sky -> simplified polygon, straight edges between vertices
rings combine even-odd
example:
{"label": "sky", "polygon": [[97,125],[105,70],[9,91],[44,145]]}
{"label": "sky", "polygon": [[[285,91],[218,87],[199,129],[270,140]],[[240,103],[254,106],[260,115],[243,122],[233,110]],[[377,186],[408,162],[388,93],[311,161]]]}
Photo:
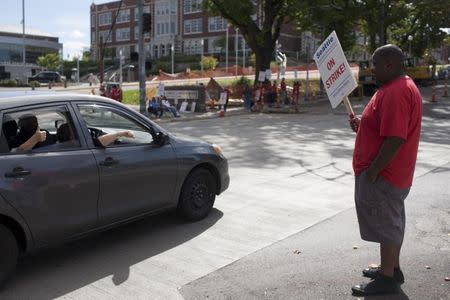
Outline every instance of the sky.
{"label": "sky", "polygon": [[[25,0],[25,25],[51,34],[59,38],[59,42],[63,44],[64,59],[72,59],[74,55],[81,54],[84,47],[89,47],[90,43],[90,6],[93,0]],[[0,0],[1,13],[0,24],[13,25],[21,26],[22,14],[22,0]],[[110,2],[110,1],[95,0],[95,4]]]}

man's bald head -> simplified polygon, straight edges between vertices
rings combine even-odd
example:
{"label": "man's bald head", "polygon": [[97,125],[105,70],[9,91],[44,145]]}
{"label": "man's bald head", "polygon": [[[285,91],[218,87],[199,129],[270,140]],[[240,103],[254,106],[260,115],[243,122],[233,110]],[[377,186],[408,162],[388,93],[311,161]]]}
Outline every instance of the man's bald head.
{"label": "man's bald head", "polygon": [[392,44],[388,44],[380,47],[376,49],[372,57],[373,62],[374,66],[374,73],[378,81],[384,83],[403,75],[404,71],[404,61],[405,57],[401,49],[397,46]]}

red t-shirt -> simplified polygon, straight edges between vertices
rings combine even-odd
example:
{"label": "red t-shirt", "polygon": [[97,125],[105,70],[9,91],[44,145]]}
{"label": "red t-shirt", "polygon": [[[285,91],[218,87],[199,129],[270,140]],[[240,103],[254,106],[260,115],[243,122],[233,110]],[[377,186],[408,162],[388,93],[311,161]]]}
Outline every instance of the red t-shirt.
{"label": "red t-shirt", "polygon": [[286,91],[286,84],[283,80],[280,84],[280,88],[282,91]]}
{"label": "red t-shirt", "polygon": [[422,109],[422,98],[418,89],[410,77],[406,76],[394,80],[386,84],[376,92],[362,113],[361,122],[356,136],[355,147],[353,155],[353,167],[355,175],[359,175],[364,170],[368,168],[377,155],[386,137],[394,136],[399,137],[405,141],[394,159],[382,170],[380,174],[386,181],[399,188],[407,188],[411,186],[416,162],[421,127]]}

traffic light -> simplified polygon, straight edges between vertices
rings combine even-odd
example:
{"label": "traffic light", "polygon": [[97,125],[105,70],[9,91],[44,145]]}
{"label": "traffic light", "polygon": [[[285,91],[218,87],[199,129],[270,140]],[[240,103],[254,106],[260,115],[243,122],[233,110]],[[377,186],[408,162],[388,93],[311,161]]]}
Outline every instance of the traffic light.
{"label": "traffic light", "polygon": [[130,52],[130,61],[137,62],[139,58],[139,56],[138,52]]}
{"label": "traffic light", "polygon": [[149,13],[143,13],[142,18],[143,29],[143,33],[150,33],[151,31],[152,24],[151,23],[151,14]]}

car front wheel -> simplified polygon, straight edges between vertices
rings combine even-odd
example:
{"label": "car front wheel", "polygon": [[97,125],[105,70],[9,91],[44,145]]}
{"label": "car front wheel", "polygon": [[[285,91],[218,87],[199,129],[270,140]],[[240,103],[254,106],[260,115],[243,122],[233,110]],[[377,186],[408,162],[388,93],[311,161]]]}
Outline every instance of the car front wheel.
{"label": "car front wheel", "polygon": [[8,228],[1,224],[0,225],[0,284],[0,288],[10,276],[15,269],[17,262],[19,254],[19,250],[16,238],[13,234]]}
{"label": "car front wheel", "polygon": [[215,181],[213,176],[207,169],[197,169],[192,172],[186,180],[182,188],[178,206],[178,211],[186,220],[193,221],[200,220],[206,217],[212,209],[215,199]]}

